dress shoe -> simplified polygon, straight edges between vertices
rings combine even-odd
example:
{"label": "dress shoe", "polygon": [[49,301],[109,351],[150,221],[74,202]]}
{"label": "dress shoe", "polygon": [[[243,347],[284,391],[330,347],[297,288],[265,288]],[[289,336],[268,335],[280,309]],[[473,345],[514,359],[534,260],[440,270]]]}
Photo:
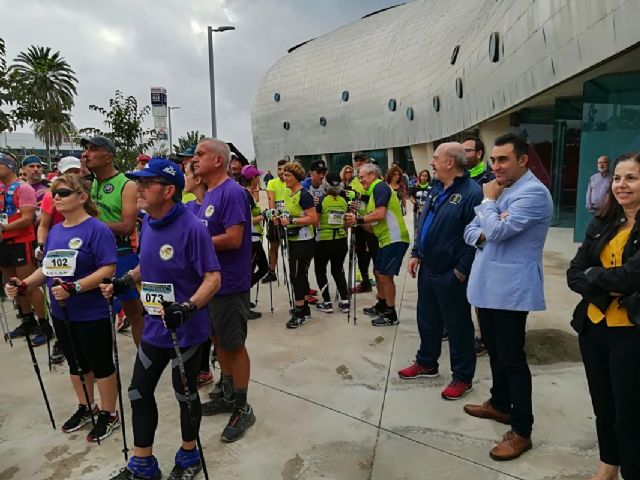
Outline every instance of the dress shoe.
{"label": "dress shoe", "polygon": [[491,405],[490,401],[487,401],[480,405],[468,404],[463,407],[465,413],[478,418],[491,419],[503,424],[510,425],[510,414],[501,412],[496,409]]}
{"label": "dress shoe", "polygon": [[493,460],[500,461],[506,461],[515,459],[532,448],[532,443],[530,439],[524,437],[512,430],[511,430],[503,436],[503,440],[496,445],[490,452],[490,455]]}

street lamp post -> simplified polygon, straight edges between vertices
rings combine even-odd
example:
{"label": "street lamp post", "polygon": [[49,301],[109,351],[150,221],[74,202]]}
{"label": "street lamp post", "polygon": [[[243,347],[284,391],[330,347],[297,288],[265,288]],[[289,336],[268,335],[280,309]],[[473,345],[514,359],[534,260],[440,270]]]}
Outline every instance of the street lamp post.
{"label": "street lamp post", "polygon": [[172,150],[173,146],[172,141],[172,131],[171,114],[171,110],[180,109],[179,105],[176,107],[168,107],[168,120],[169,140],[169,155],[173,154]]}
{"label": "street lamp post", "polygon": [[215,28],[209,26],[207,27],[208,33],[209,65],[210,88],[211,106],[212,130],[212,137],[217,139],[217,124],[216,119],[215,96],[214,65],[213,48],[213,32],[222,32],[235,30],[235,27],[231,26],[222,26]]}

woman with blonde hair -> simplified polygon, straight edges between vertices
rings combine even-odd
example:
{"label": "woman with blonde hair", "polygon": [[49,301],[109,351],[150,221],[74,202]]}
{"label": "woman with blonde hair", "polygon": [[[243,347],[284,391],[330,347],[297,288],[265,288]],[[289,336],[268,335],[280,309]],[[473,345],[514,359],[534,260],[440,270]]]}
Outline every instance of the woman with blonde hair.
{"label": "woman with blonde hair", "polygon": [[353,180],[354,176],[354,171],[352,166],[350,165],[345,165],[341,170],[339,175],[342,183],[343,188],[345,189],[349,188],[352,180]]}
{"label": "woman with blonde hair", "polygon": [[[55,332],[69,366],[71,381],[79,404],[77,410],[62,427],[64,433],[75,432],[93,420],[96,414],[95,426],[86,437],[88,441],[95,442],[105,439],[121,424],[116,409],[117,390],[115,368],[112,355],[112,333],[108,305],[100,293],[99,285],[103,278],[110,278],[115,274],[116,254],[115,238],[107,226],[96,218],[98,212],[90,196],[90,185],[78,175],[63,174],[53,181],[51,190],[56,210],[64,216],[64,221],[52,227],[44,245],[42,266],[25,279],[12,278],[4,289],[12,299],[46,283],[51,299],[51,315]],[[96,378],[101,402],[100,408],[94,404],[94,380]]]}

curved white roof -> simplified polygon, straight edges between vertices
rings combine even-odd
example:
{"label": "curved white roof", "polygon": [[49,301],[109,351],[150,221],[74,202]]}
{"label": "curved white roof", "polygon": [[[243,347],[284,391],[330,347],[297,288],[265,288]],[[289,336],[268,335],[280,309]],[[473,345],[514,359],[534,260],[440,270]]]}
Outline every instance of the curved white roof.
{"label": "curved white roof", "polygon": [[[442,138],[478,124],[591,67],[640,41],[640,34],[631,19],[640,15],[640,0],[419,0],[372,15],[304,44],[279,60],[266,74],[254,101],[252,116],[253,135],[257,158],[272,162],[283,156],[351,151],[419,144]],[[492,32],[499,34],[499,59],[494,64],[489,57]],[[460,46],[455,65],[450,62],[455,45]],[[463,97],[457,98],[456,78],[462,83]],[[440,97],[440,112],[434,110],[434,96]],[[387,107],[391,98],[397,103],[395,113]],[[341,99],[342,91],[348,91],[348,102]],[[409,108],[413,110],[413,122],[406,116]],[[321,126],[320,117],[326,118],[326,126]],[[277,92],[281,100],[273,100]],[[282,128],[287,121],[290,129]]]}

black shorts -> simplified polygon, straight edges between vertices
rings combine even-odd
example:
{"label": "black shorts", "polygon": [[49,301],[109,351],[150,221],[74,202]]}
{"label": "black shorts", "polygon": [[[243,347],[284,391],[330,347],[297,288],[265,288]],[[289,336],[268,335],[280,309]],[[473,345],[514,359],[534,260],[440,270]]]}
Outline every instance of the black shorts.
{"label": "black shorts", "polygon": [[266,235],[267,239],[271,242],[276,242],[279,240],[277,230],[281,226],[276,225],[272,222],[268,222],[267,227]]}
{"label": "black shorts", "polygon": [[70,374],[75,375],[79,374],[75,358],[77,354],[78,362],[82,368],[83,374],[93,372],[95,378],[106,378],[115,372],[112,353],[112,337],[111,324],[109,319],[90,321],[69,322],[75,354],[71,345],[66,322],[52,316],[55,333],[69,366]]}
{"label": "black shorts", "polygon": [[215,295],[210,301],[208,306],[212,327],[212,335],[216,337],[219,347],[224,350],[234,350],[245,345],[247,334],[247,321],[249,316],[250,300],[250,292],[233,294]]}
{"label": "black shorts", "polygon": [[26,265],[31,263],[33,259],[33,246],[32,242],[28,242],[10,243],[0,242],[0,267],[17,267]]}

